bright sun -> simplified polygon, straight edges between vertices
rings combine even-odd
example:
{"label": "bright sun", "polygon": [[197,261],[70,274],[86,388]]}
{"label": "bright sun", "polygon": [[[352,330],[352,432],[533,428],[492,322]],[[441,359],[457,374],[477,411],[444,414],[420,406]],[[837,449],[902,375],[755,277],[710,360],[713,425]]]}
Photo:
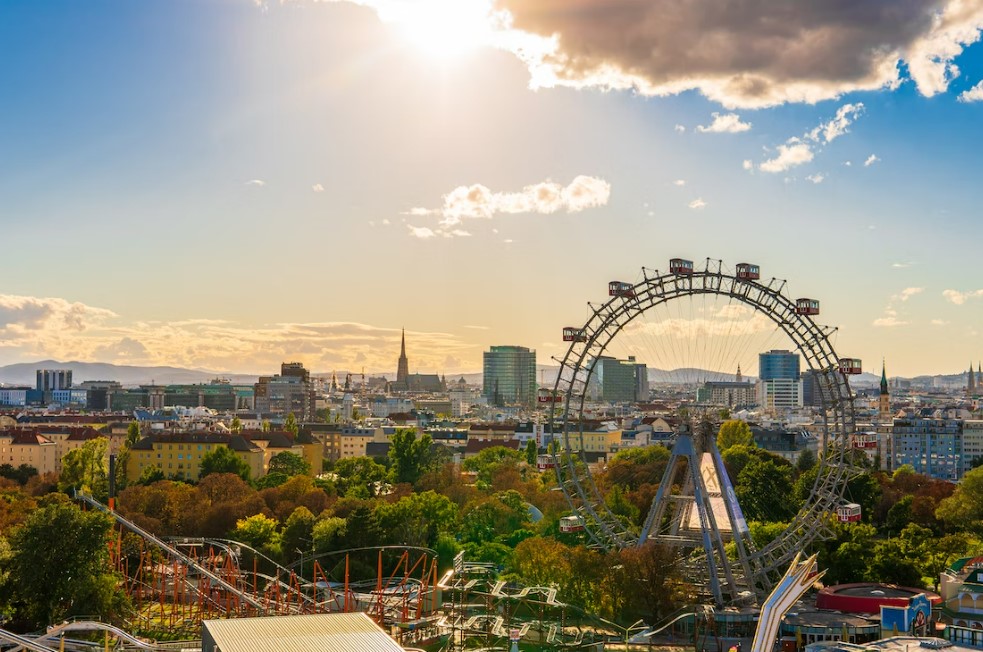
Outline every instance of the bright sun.
{"label": "bright sun", "polygon": [[409,40],[418,48],[429,55],[442,59],[448,59],[489,44],[492,40],[493,29],[488,0],[419,0],[408,4],[413,7],[399,17],[398,24]]}

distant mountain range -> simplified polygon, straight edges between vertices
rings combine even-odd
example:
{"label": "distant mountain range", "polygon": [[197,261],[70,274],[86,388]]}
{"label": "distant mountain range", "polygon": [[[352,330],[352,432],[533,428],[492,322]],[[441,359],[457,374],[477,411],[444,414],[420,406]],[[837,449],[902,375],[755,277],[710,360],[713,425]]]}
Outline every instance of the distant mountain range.
{"label": "distant mountain range", "polygon": [[[37,369],[70,369],[73,373],[73,380],[76,384],[88,380],[115,380],[126,386],[149,384],[194,384],[207,383],[216,378],[225,378],[236,384],[254,384],[259,375],[240,374],[165,366],[154,366],[150,367],[81,362],[63,362],[45,360],[33,363],[22,363],[0,366],[0,384],[35,386]],[[733,381],[737,378],[732,374],[689,368],[666,370],[648,368],[649,383],[663,384],[693,384],[708,381]],[[555,383],[560,367],[539,365],[537,369],[537,381],[541,386],[552,387]],[[958,384],[965,374],[919,376],[911,380],[923,384],[931,385],[934,379],[945,384]],[[465,373],[461,374],[447,374],[446,379],[449,385],[463,377],[468,384],[480,385],[484,376],[480,373]],[[853,386],[877,385],[880,380],[880,374],[864,373],[850,379]],[[369,377],[385,376],[391,380],[395,379],[395,374],[368,373]],[[335,371],[339,381],[343,381],[348,371]],[[317,376],[329,377],[331,372],[311,372]],[[743,380],[752,381],[757,379],[752,376],[744,376]]]}

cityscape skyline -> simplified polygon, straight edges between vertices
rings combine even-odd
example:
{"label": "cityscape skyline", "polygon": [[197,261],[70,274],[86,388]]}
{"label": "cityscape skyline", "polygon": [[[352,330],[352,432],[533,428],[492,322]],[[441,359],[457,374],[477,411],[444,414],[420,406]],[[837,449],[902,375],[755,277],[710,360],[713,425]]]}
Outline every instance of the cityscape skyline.
{"label": "cityscape skyline", "polygon": [[[475,373],[488,347],[509,344],[535,349],[541,363],[565,352],[560,329],[585,323],[588,302],[604,301],[609,280],[640,281],[642,267],[665,269],[672,256],[760,264],[763,278],[787,278],[791,294],[823,301],[822,323],[838,326],[836,351],[865,360],[865,371],[877,373],[884,358],[893,377],[957,373],[983,357],[983,283],[978,276],[978,215],[983,101],[983,9],[949,2],[912,3],[892,12],[824,13],[816,2],[778,9],[763,3],[744,18],[715,12],[716,53],[699,37],[682,47],[639,2],[588,26],[572,11],[515,0],[304,2],[107,2],[10,2],[0,7],[0,53],[19,64],[0,70],[0,84],[15,91],[0,107],[0,208],[5,286],[0,296],[0,365],[49,359],[174,366],[258,374],[293,359],[319,370],[393,371],[402,327],[407,327],[410,372]],[[763,35],[768,12],[780,12],[783,24],[826,32],[814,51],[789,50],[783,35]],[[637,22],[638,38],[660,43],[681,56],[617,46],[610,36]],[[676,14],[679,39],[710,29],[705,18]],[[751,55],[737,46],[757,38],[789,56]]]}

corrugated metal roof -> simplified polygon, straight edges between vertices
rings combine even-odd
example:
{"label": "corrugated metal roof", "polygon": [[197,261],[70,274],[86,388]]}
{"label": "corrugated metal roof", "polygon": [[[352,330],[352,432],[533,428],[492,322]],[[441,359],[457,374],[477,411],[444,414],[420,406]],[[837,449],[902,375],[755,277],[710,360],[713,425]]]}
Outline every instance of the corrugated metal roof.
{"label": "corrugated metal roof", "polygon": [[[203,625],[220,652],[404,652],[404,650],[364,613],[343,613],[337,614],[302,615],[206,620]],[[214,650],[203,650],[203,652],[217,652]]]}

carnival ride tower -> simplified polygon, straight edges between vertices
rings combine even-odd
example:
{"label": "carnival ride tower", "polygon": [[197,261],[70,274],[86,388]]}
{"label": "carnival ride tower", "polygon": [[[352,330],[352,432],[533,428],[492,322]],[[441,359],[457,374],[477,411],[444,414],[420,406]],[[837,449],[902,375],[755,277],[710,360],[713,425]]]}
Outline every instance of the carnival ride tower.
{"label": "carnival ride tower", "polygon": [[[697,587],[718,605],[749,603],[755,598],[751,582],[752,572],[749,559],[753,546],[747,525],[716,443],[716,432],[713,424],[705,417],[694,430],[690,423],[684,421],[678,429],[671,455],[638,541],[638,545],[653,542],[678,548],[683,556],[688,578],[702,578],[705,585]],[[729,559],[724,546],[729,541],[734,541],[736,559]],[[673,493],[672,487],[680,484],[681,475],[682,479],[680,493]]]}

